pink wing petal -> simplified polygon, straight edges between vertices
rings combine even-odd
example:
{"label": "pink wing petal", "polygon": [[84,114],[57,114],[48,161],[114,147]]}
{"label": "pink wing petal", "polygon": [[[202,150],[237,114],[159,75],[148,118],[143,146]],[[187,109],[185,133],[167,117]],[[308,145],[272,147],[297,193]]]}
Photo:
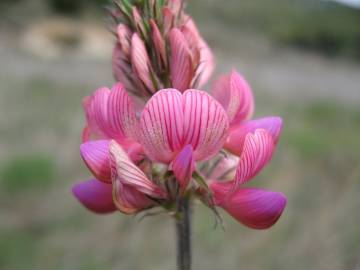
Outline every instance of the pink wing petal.
{"label": "pink wing petal", "polygon": [[131,186],[123,184],[120,180],[115,180],[113,184],[113,190],[114,202],[118,210],[123,213],[128,215],[133,214],[150,207],[154,204],[146,195],[138,191],[138,190]]}
{"label": "pink wing petal", "polygon": [[108,127],[113,133],[112,138],[125,137],[136,139],[136,135],[138,130],[138,124],[135,112],[134,106],[129,96],[121,83],[118,83],[113,86],[108,99],[107,114]]}
{"label": "pink wing petal", "polygon": [[110,149],[111,161],[113,173],[113,179],[116,174],[116,179],[112,181],[120,181],[122,184],[130,186],[134,188],[138,191],[149,196],[156,198],[165,198],[166,194],[163,189],[158,186],[148,179],[144,173],[132,162],[126,153],[116,141],[111,141],[110,145]]}
{"label": "pink wing petal", "polygon": [[109,213],[114,212],[116,208],[113,201],[112,192],[112,185],[104,183],[95,179],[91,179],[77,184],[73,186],[72,191],[75,197],[87,208],[91,211],[101,214]]}
{"label": "pink wing petal", "polygon": [[230,215],[243,224],[254,229],[266,229],[275,224],[280,217],[286,205],[287,200],[285,196],[281,193],[252,188],[247,188],[245,189],[240,189],[234,193],[222,200],[219,206],[226,210]]}
{"label": "pink wing petal", "polygon": [[212,91],[213,96],[223,105],[229,117],[230,124],[233,125],[237,124],[244,120],[251,118],[254,110],[254,100],[251,88],[246,81],[240,74],[234,71],[228,76],[222,76],[214,85]]}
{"label": "pink wing petal", "polygon": [[184,145],[189,144],[193,146],[195,160],[202,160],[210,158],[222,148],[226,138],[229,125],[226,113],[219,103],[204,91],[194,90],[187,90],[183,95],[184,121]]}
{"label": "pink wing petal", "polygon": [[192,60],[191,53],[184,36],[179,29],[175,28],[170,31],[169,37],[171,52],[171,59],[170,68],[171,74],[172,86],[182,92],[189,88],[193,77],[194,77],[194,69],[192,65]]}
{"label": "pink wing petal", "polygon": [[177,156],[173,162],[172,165],[172,169],[176,177],[180,184],[181,190],[183,191],[187,188],[188,184],[192,177],[193,172],[195,169],[195,163],[193,157],[193,150],[191,146],[192,145],[186,145],[182,150]]}
{"label": "pink wing petal", "polygon": [[229,135],[225,144],[224,148],[234,154],[240,156],[243,150],[243,147],[246,136],[249,132],[254,133],[256,129],[264,129],[272,135],[275,144],[277,144],[279,138],[281,133],[282,127],[282,119],[279,117],[273,116],[275,117],[267,117],[249,121],[244,122],[241,124],[234,127],[230,130]]}
{"label": "pink wing petal", "polygon": [[[93,139],[104,139],[108,138],[104,131],[104,126],[101,125],[98,121],[99,108],[95,108],[94,103],[95,98],[95,94],[102,95],[102,93],[106,93],[106,88],[99,88],[92,96],[88,96],[83,99],[82,103],[86,119],[87,124],[86,125],[83,134],[83,141],[85,141]],[[102,120],[104,116],[102,115],[100,120]],[[101,110],[100,113],[101,115]]]}
{"label": "pink wing petal", "polygon": [[111,174],[109,154],[109,145],[110,141],[106,140],[99,140],[97,141],[91,141],[81,144],[80,149],[81,155],[86,165],[96,178],[102,181],[106,182],[111,183]]}
{"label": "pink wing petal", "polygon": [[182,147],[183,127],[182,97],[180,92],[174,89],[165,89],[157,92],[147,103],[142,113],[140,121],[140,135],[139,139],[144,148],[145,153],[149,156],[150,159],[160,162],[167,163],[171,162],[174,156],[175,152],[179,151]]}
{"label": "pink wing petal", "polygon": [[240,187],[238,186],[248,181],[259,173],[264,166],[269,162],[273,155],[275,148],[274,140],[270,133],[265,130],[261,129],[257,129],[254,134],[252,133],[248,133],[245,138],[244,147],[242,154],[241,154],[239,163],[236,171],[236,175],[234,179],[234,183],[235,187]]}

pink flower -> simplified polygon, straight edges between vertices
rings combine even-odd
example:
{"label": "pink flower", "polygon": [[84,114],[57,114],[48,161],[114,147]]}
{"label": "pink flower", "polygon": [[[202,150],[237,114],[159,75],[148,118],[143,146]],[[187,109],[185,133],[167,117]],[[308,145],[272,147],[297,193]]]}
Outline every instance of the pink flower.
{"label": "pink flower", "polygon": [[[101,88],[85,101],[85,109],[87,117],[87,139],[97,138],[93,141],[86,141],[81,147],[81,154],[86,164],[97,179],[77,185],[74,189],[75,196],[88,208],[96,212],[104,213],[112,211],[114,206],[123,213],[130,214],[154,207],[161,206],[171,210],[176,198],[185,194],[198,194],[209,207],[219,206],[240,222],[255,229],[268,228],[277,221],[285,207],[286,199],[283,194],[252,188],[242,188],[243,184],[255,177],[272,158],[281,131],[282,123],[280,117],[270,117],[249,121],[254,109],[254,101],[250,87],[242,76],[234,71],[231,75],[222,77],[213,87],[213,94],[218,100],[203,91],[192,89],[184,91],[173,89],[164,89],[155,93],[145,105],[141,113],[137,114],[132,101],[120,83],[111,89]],[[220,152],[222,148],[230,152],[228,158],[224,158]],[[101,194],[93,191],[96,186],[100,186]],[[113,204],[109,204],[110,196],[114,199]],[[178,29],[174,31],[175,35],[179,35]],[[109,185],[112,185],[112,192],[109,192]],[[199,183],[199,178],[205,178]]]}

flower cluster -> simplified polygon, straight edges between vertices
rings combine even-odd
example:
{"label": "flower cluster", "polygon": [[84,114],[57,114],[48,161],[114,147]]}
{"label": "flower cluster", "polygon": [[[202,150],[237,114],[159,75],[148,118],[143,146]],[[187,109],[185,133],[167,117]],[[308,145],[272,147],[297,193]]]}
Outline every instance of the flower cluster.
{"label": "flower cluster", "polygon": [[[256,176],[271,159],[282,129],[282,120],[278,117],[268,117],[251,120],[254,109],[253,94],[246,80],[236,71],[217,80],[213,85],[211,94],[195,89],[207,81],[213,69],[212,54],[204,41],[200,36],[192,19],[183,12],[183,5],[181,0],[157,1],[137,1],[130,5],[128,1],[122,0],[113,13],[114,18],[126,18],[117,27],[118,40],[114,52],[113,64],[115,76],[118,81],[111,89],[104,87],[97,90],[83,101],[87,123],[84,129],[81,156],[95,178],[73,186],[73,193],[85,207],[97,213],[110,213],[118,210],[126,214],[132,214],[157,207],[161,207],[172,213],[176,212],[176,201],[183,197],[197,198],[211,209],[222,208],[241,223],[254,229],[264,229],[274,225],[287,205],[284,194],[260,189],[242,186]],[[146,104],[138,104],[139,96]]]}

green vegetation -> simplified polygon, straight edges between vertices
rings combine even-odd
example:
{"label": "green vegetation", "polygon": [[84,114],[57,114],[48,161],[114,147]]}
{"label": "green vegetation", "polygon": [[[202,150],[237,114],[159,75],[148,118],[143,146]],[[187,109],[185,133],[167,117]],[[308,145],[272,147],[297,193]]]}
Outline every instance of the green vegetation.
{"label": "green vegetation", "polygon": [[42,155],[30,155],[32,156],[14,158],[9,161],[3,165],[1,172],[2,185],[7,192],[14,193],[47,187],[54,180],[55,174],[54,162],[49,158]]}

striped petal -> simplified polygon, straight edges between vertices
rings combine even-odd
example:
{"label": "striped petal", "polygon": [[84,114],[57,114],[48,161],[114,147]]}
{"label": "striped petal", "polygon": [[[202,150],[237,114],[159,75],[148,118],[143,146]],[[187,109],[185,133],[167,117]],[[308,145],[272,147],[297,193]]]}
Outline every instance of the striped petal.
{"label": "striped petal", "polygon": [[188,185],[192,177],[192,175],[195,169],[195,165],[193,157],[193,150],[191,146],[192,145],[188,145],[183,148],[183,149],[177,156],[173,162],[172,165],[172,169],[174,173],[175,176],[179,182],[182,191],[184,191]]}
{"label": "striped petal", "polygon": [[187,42],[184,36],[179,29],[175,28],[170,31],[169,36],[171,52],[171,61],[170,66],[172,86],[182,92],[183,92],[190,87],[192,79],[194,76],[194,69],[192,65],[192,59],[191,52],[187,44]]}
{"label": "striped petal", "polygon": [[113,86],[108,98],[107,111],[107,122],[108,128],[112,131],[113,134],[112,138],[123,137],[136,138],[136,134],[138,130],[138,124],[135,111],[134,106],[130,98],[125,89],[121,83],[118,83]]}
{"label": "striped petal", "polygon": [[81,144],[80,148],[80,152],[83,159],[85,163],[94,176],[101,181],[111,183],[111,174],[109,154],[109,145],[110,141],[106,140],[99,140],[97,141],[91,141]]}
{"label": "striped petal", "polygon": [[139,139],[143,147],[145,152],[151,159],[159,162],[168,163],[172,161],[175,152],[179,151],[182,147],[183,127],[182,97],[180,92],[174,89],[165,89],[157,92],[147,103],[142,113],[140,121],[140,135]]}
{"label": "striped petal", "polygon": [[146,195],[140,192],[135,188],[131,186],[124,184],[116,178],[113,184],[113,191],[114,203],[118,210],[123,213],[128,215],[133,214],[150,207],[154,204]]}
{"label": "striped petal", "polygon": [[251,88],[246,81],[240,74],[234,71],[228,76],[222,76],[213,86],[212,93],[215,98],[222,104],[226,111],[228,115],[229,119],[231,125],[235,125],[239,123],[244,120],[251,118],[254,110],[254,100]]}
{"label": "striped petal", "polygon": [[119,144],[112,140],[110,144],[111,166],[112,170],[113,182],[119,181],[123,184],[134,188],[138,191],[151,197],[156,198],[165,198],[166,195],[163,189],[158,186],[148,179],[144,173],[132,162],[126,153]]}
{"label": "striped petal", "polygon": [[110,184],[104,183],[95,179],[91,179],[77,184],[73,186],[72,191],[75,197],[89,210],[99,214],[102,214],[114,212],[116,208],[113,201],[112,192],[112,185]]}
{"label": "striped petal", "polygon": [[235,187],[240,187],[238,186],[248,181],[259,173],[264,166],[269,162],[273,155],[275,148],[274,141],[272,135],[265,130],[261,129],[257,129],[254,133],[248,133],[245,139],[244,146],[236,172],[234,180]]}
{"label": "striped petal", "polygon": [[254,133],[256,129],[265,129],[268,133],[272,135],[275,144],[277,144],[281,133],[282,127],[282,120],[280,117],[272,116],[266,117],[250,121],[246,121],[235,127],[230,130],[229,135],[224,146],[225,149],[238,156],[240,156],[243,150],[244,143],[247,133]]}
{"label": "striped petal", "polygon": [[194,90],[187,90],[183,95],[184,121],[184,145],[190,144],[194,150],[194,160],[202,160],[210,158],[222,148],[226,138],[229,125],[226,113],[219,103],[204,91]]}
{"label": "striped petal", "polygon": [[103,87],[96,90],[93,95],[84,98],[82,103],[85,114],[87,125],[86,123],[85,131],[83,134],[83,142],[91,139],[105,139],[109,137],[106,133],[106,127],[104,123],[106,116],[106,105],[107,99],[110,91],[107,87]]}
{"label": "striped petal", "polygon": [[248,188],[244,189],[241,189],[234,193],[225,200],[223,202],[220,206],[239,222],[253,229],[266,229],[275,224],[280,217],[284,210],[287,202],[286,197],[281,193],[252,188]]}

